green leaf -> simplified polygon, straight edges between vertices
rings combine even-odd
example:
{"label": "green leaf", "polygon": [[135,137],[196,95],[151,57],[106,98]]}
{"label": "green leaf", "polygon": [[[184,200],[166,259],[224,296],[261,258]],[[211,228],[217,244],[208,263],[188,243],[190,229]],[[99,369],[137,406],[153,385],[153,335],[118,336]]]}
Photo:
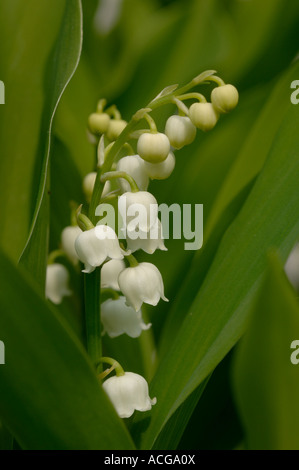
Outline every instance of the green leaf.
{"label": "green leaf", "polygon": [[260,284],[266,264],[266,254],[270,247],[275,246],[280,248],[284,260],[298,236],[299,224],[297,210],[299,203],[298,183],[299,167],[298,150],[299,152],[298,119],[297,109],[292,107],[282,125],[273,144],[268,160],[251,193],[238,216],[228,230],[223,238],[213,263],[203,284],[185,319],[178,335],[161,362],[152,384],[151,395],[157,396],[158,404],[152,411],[151,422],[144,436],[142,446],[146,448],[152,446],[167,421],[179,406],[211,372],[233,346],[243,333],[252,299]]}
{"label": "green leaf", "polygon": [[5,345],[6,363],[0,366],[0,414],[1,418],[23,449],[132,449],[134,446],[125,428],[99,384],[89,359],[76,337],[50,304],[45,302],[29,279],[27,273],[20,272],[0,253],[0,276],[1,289],[0,294],[0,336]]}
{"label": "green leaf", "polygon": [[237,403],[245,429],[247,446],[251,449],[274,450],[299,450],[298,430],[299,414],[298,402],[299,390],[299,376],[298,365],[293,365],[290,359],[293,351],[290,346],[293,340],[299,340],[299,307],[298,300],[276,256],[272,253],[269,259],[269,269],[266,277],[260,289],[257,301],[253,309],[249,328],[236,351],[235,364],[233,378]]}
{"label": "green leaf", "polygon": [[47,191],[49,191],[49,178],[48,171],[52,128],[53,120],[57,106],[64,91],[67,85],[74,73],[78,64],[81,50],[82,38],[82,16],[80,0],[76,0],[72,2],[65,2],[65,8],[61,27],[52,53],[49,59],[48,68],[45,80],[45,84],[46,96],[44,104],[44,113],[42,121],[42,127],[40,135],[41,141],[40,153],[43,157],[41,172],[37,176],[39,187],[32,224],[27,242],[20,259],[21,262],[39,281],[42,287],[44,284],[48,242],[49,206],[49,199]]}
{"label": "green leaf", "polygon": [[[57,36],[64,11],[65,1],[57,0],[46,1],[32,0],[25,2],[21,0],[0,1],[0,35],[1,51],[0,62],[1,78],[6,86],[6,104],[0,107],[0,138],[1,142],[0,181],[1,190],[0,195],[1,226],[0,239],[1,246],[16,262],[26,242],[32,217],[32,183],[36,162],[40,161],[42,154],[39,141],[42,130],[40,123],[45,111],[44,84],[46,65]],[[47,136],[47,129],[43,129],[44,144]]]}

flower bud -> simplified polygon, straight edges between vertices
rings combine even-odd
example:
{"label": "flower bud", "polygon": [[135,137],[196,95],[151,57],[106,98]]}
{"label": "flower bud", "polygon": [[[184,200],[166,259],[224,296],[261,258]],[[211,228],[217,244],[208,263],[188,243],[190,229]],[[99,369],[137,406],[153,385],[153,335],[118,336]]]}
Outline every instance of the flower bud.
{"label": "flower bud", "polygon": [[196,136],[196,128],[192,122],[190,121],[189,117],[183,116],[174,115],[169,117],[166,123],[165,129],[165,133],[170,141],[171,146],[176,149],[180,149],[184,146],[192,143]]}
{"label": "flower bud", "polygon": [[99,224],[95,227],[80,234],[76,240],[75,247],[78,257],[85,265],[83,272],[90,273],[95,270],[96,267],[101,265],[107,258],[114,259],[123,259],[123,250],[121,250],[117,237],[113,229],[108,226]]}
{"label": "flower bud", "polygon": [[299,243],[297,243],[291,252],[288,258],[284,267],[285,271],[286,274],[290,282],[296,290],[299,290]]}
{"label": "flower bud", "polygon": [[115,141],[127,125],[127,122],[123,120],[119,119],[111,119],[109,123],[108,128],[106,134],[107,138],[111,141]]}
{"label": "flower bud", "polygon": [[[145,169],[145,162],[137,155],[130,156],[126,156],[120,159],[117,164],[117,171],[125,172],[133,178],[138,186],[139,190],[144,191],[148,188],[149,182],[149,178]],[[119,184],[123,192],[130,192],[131,188],[129,182],[122,178],[119,179]]]}
{"label": "flower bud", "polygon": [[72,293],[68,286],[69,278],[69,273],[64,265],[56,263],[54,263],[47,266],[46,279],[45,296],[55,304],[60,304],[65,296],[70,296]]}
{"label": "flower bud", "polygon": [[75,241],[77,237],[81,234],[82,230],[77,226],[68,226],[63,229],[61,236],[61,243],[63,251],[64,251],[69,259],[74,265],[78,264],[78,257],[75,248]]}
{"label": "flower bud", "polygon": [[139,138],[137,144],[137,151],[142,159],[151,163],[160,163],[166,159],[170,151],[170,143],[168,138],[165,134],[161,133],[143,133]]}
{"label": "flower bud", "polygon": [[119,213],[126,228],[130,231],[140,230],[147,233],[155,224],[158,218],[158,206],[157,201],[153,195],[146,191],[140,191],[135,193],[127,192],[120,196],[118,200],[118,207]]}
{"label": "flower bud", "polygon": [[230,84],[226,84],[213,89],[211,95],[211,100],[214,107],[219,113],[228,113],[237,106],[239,98],[238,90],[234,86]]}
{"label": "flower bud", "polygon": [[101,288],[110,288],[115,290],[118,291],[120,290],[118,282],[118,277],[121,271],[122,271],[127,267],[122,259],[113,259],[111,260],[106,262],[103,266],[101,270]]}
{"label": "flower bud", "polygon": [[[141,249],[147,253],[152,254],[158,249],[164,251],[168,251],[164,244],[163,237],[162,228],[162,224],[158,218],[156,223],[149,232],[143,232],[139,231],[138,233],[134,232],[134,239],[132,236],[132,232],[127,231],[127,246],[131,253]],[[138,235],[136,239],[136,235]]]}
{"label": "flower bud", "polygon": [[133,414],[135,410],[142,411],[149,411],[157,402],[156,398],[152,399],[149,396],[148,384],[144,378],[138,374],[130,372],[125,372],[124,375],[109,377],[103,384],[103,388],[114,406],[118,415],[122,418],[128,418]]}
{"label": "flower bud", "polygon": [[102,303],[101,308],[101,320],[103,324],[104,330],[108,335],[109,337],[113,338],[125,334],[133,338],[137,338],[141,335],[142,331],[150,328],[152,324],[145,324],[142,318],[141,311],[136,312],[132,307],[126,305],[125,301],[125,297],[121,296],[116,300],[109,299]]}
{"label": "flower bud", "polygon": [[190,107],[189,112],[189,116],[193,124],[198,128],[204,131],[208,131],[212,129],[216,124],[218,120],[219,116],[218,112],[211,103],[193,103]]}
{"label": "flower bud", "polygon": [[145,168],[148,175],[152,180],[156,179],[158,180],[162,180],[168,178],[171,174],[174,169],[175,165],[175,157],[174,155],[171,151],[163,162],[159,163],[154,163],[144,162],[145,164]]}
{"label": "flower bud", "polygon": [[88,127],[91,133],[96,135],[100,135],[106,132],[107,131],[110,120],[110,118],[108,114],[104,113],[92,113],[88,118]]}
{"label": "flower bud", "polygon": [[[87,201],[89,204],[91,201],[95,182],[97,174],[97,172],[91,172],[86,175],[83,180],[83,191]],[[111,188],[111,184],[110,181],[107,181],[104,186],[102,194],[102,197],[105,197],[109,192]]]}
{"label": "flower bud", "polygon": [[143,302],[154,306],[157,305],[161,297],[165,301],[169,301],[164,295],[164,287],[162,277],[157,267],[151,263],[143,262],[134,267],[127,268],[120,273],[118,280],[120,288],[126,298],[127,304],[133,307],[136,311],[140,310]]}

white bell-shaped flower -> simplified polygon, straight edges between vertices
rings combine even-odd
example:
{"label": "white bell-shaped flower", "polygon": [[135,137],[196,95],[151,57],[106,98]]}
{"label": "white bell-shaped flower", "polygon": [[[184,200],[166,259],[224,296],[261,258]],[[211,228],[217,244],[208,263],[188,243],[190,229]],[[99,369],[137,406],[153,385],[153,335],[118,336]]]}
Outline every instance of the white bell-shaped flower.
{"label": "white bell-shaped flower", "polygon": [[149,232],[133,232],[127,231],[127,246],[131,253],[141,249],[147,253],[152,254],[158,249],[164,251],[168,251],[164,244],[163,234],[162,229],[162,224],[158,218],[156,223]]}
{"label": "white bell-shaped flower", "polygon": [[219,113],[228,113],[237,106],[239,98],[238,90],[234,86],[230,84],[226,84],[213,89],[211,95],[211,100],[214,107]]}
{"label": "white bell-shaped flower", "polygon": [[101,319],[104,329],[103,333],[107,333],[112,338],[125,334],[133,338],[137,338],[141,335],[142,331],[150,328],[152,324],[145,324],[142,318],[141,310],[137,312],[131,307],[126,305],[126,298],[122,296],[115,300],[108,299],[101,304]]}
{"label": "white bell-shaped flower", "polygon": [[115,408],[118,415],[122,418],[128,418],[133,414],[135,410],[142,411],[148,411],[156,404],[157,400],[156,398],[150,399],[148,385],[144,378],[138,374],[130,372],[125,372],[124,375],[109,377],[103,384],[103,388],[107,394]]}
{"label": "white bell-shaped flower", "polygon": [[127,125],[127,122],[121,119],[111,119],[109,123],[108,128],[106,133],[107,137],[110,141],[115,141]]}
{"label": "white bell-shaped flower", "polygon": [[198,128],[204,131],[208,131],[214,128],[219,118],[219,114],[217,110],[213,107],[212,103],[193,103],[190,107],[189,112],[189,116],[193,124]]}
{"label": "white bell-shaped flower", "polygon": [[[91,172],[86,175],[83,180],[83,186],[82,184],[84,194],[88,203],[92,202],[91,201],[92,196],[94,188],[96,178],[97,174],[96,172]],[[109,192],[111,188],[111,184],[110,181],[107,181],[104,186],[102,194],[102,197],[105,197]]]}
{"label": "white bell-shaped flower", "polygon": [[82,232],[82,230],[77,226],[68,226],[63,229],[61,236],[61,245],[63,250],[66,254],[70,261],[75,265],[78,263],[78,258],[77,253],[75,249],[75,242],[77,238]]}
{"label": "white bell-shaped flower", "polygon": [[118,200],[118,206],[119,214],[125,226],[129,231],[140,230],[144,232],[148,231],[156,224],[158,217],[158,206],[157,201],[153,195],[146,191],[139,191],[137,192],[127,192],[120,196]]}
{"label": "white bell-shaped flower", "polygon": [[95,227],[80,234],[76,240],[75,247],[78,257],[85,265],[83,272],[90,273],[95,270],[96,267],[101,265],[107,258],[116,259],[123,259],[123,250],[121,250],[117,236],[113,229],[108,226],[99,224]]}
{"label": "white bell-shaped flower", "polygon": [[166,159],[170,151],[170,143],[168,138],[165,134],[156,132],[158,133],[143,133],[139,138],[137,144],[137,151],[142,159],[151,163],[160,163]]}
{"label": "white bell-shaped flower", "polygon": [[190,117],[184,116],[172,115],[174,116],[170,116],[166,122],[165,129],[165,133],[169,140],[172,147],[176,149],[180,149],[184,146],[192,143],[196,136],[196,128],[189,118]]}
{"label": "white bell-shaped flower", "polygon": [[[117,171],[121,171],[126,173],[132,177],[135,181],[140,191],[144,191],[147,190],[149,183],[149,178],[147,173],[145,169],[145,162],[137,155],[133,155],[129,156],[126,156],[120,159],[117,164]],[[131,188],[129,182],[122,178],[119,179],[119,184],[123,192],[130,192]]]}
{"label": "white bell-shaped flower", "polygon": [[70,296],[72,293],[68,286],[69,280],[69,274],[65,266],[58,263],[54,263],[47,266],[46,275],[46,279],[45,296],[55,304],[60,304],[65,296]]}
{"label": "white bell-shaped flower", "polygon": [[162,277],[160,272],[156,266],[150,263],[142,262],[136,266],[127,268],[120,273],[118,281],[121,290],[126,298],[127,304],[133,307],[136,311],[140,310],[143,302],[154,306],[157,305],[161,297],[165,301],[169,301],[164,295],[164,287]]}
{"label": "white bell-shaped flower", "polygon": [[167,159],[160,163],[154,163],[144,162],[146,171],[151,180],[155,180],[153,179],[161,180],[165,179],[169,177],[173,171],[175,166],[175,157],[173,153],[174,152],[169,152]]}
{"label": "white bell-shaped flower", "polygon": [[104,264],[101,270],[101,287],[104,288],[110,288],[116,290],[120,290],[118,282],[118,277],[121,271],[123,271],[126,267],[125,262],[121,259],[111,259]]}

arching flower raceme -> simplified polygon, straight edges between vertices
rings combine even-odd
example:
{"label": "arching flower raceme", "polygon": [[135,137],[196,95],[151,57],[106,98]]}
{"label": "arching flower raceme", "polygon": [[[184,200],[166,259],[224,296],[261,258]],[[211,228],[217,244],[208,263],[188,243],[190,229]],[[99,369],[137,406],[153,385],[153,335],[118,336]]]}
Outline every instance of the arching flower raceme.
{"label": "arching flower raceme", "polygon": [[158,218],[158,206],[157,201],[153,195],[146,191],[140,191],[135,193],[127,192],[118,198],[118,207],[119,213],[127,230],[132,231],[139,229],[144,232],[149,231],[155,224]]}
{"label": "arching flower raceme", "polygon": [[105,332],[112,338],[125,334],[133,338],[139,337],[143,330],[148,330],[151,326],[151,324],[145,324],[142,318],[141,310],[137,312],[131,307],[126,305],[126,298],[122,296],[115,300],[109,299],[102,303],[101,308],[101,318]]}
{"label": "arching flower raceme", "polygon": [[234,109],[238,105],[239,95],[238,91],[232,84],[226,84],[213,89],[211,95],[211,100],[214,107],[220,113],[227,113]]}
{"label": "arching flower raceme", "polygon": [[190,107],[189,112],[189,116],[193,124],[198,128],[204,131],[208,131],[214,128],[219,118],[219,114],[217,110],[213,106],[211,103],[193,103]]}
{"label": "arching flower raceme", "polygon": [[69,274],[65,266],[58,263],[54,263],[47,266],[46,277],[46,281],[45,296],[55,304],[60,304],[65,296],[70,296],[72,293],[68,286],[69,278]]}
{"label": "arching flower raceme", "polygon": [[96,267],[101,265],[107,258],[116,259],[123,259],[123,250],[121,250],[118,239],[113,229],[108,226],[99,224],[95,227],[80,234],[76,240],[75,247],[78,257],[85,265],[83,272],[90,273],[95,270]]}
{"label": "arching flower raceme", "polygon": [[156,266],[150,263],[142,262],[136,266],[127,268],[120,273],[118,281],[121,290],[126,298],[127,304],[133,307],[136,311],[140,310],[143,302],[154,306],[157,305],[161,297],[165,301],[169,301],[164,295],[164,287],[162,277],[160,272]]}
{"label": "arching flower raceme", "polygon": [[174,169],[175,165],[175,157],[173,153],[174,152],[170,152],[167,157],[163,162],[159,163],[154,163],[144,162],[145,166],[145,169],[150,179],[162,180],[168,178],[171,174]]}
{"label": "arching flower raceme", "polygon": [[122,259],[111,259],[104,264],[101,270],[101,288],[110,288],[116,290],[120,290],[118,282],[118,277],[121,271],[122,271],[127,267]]}
{"label": "arching flower raceme", "polygon": [[149,396],[148,384],[144,378],[138,374],[130,372],[125,372],[124,375],[109,377],[103,384],[103,388],[107,394],[115,408],[118,415],[122,418],[128,418],[133,414],[135,410],[142,411],[148,411],[156,404],[157,400],[156,398],[151,399]]}
{"label": "arching flower raceme", "polygon": [[[164,251],[168,251],[164,243],[162,229],[162,224],[158,218],[156,223],[149,232],[137,232],[139,233],[127,231],[127,246],[131,253],[141,249],[147,253],[152,254],[158,249]],[[132,238],[133,236],[136,237],[137,234],[139,236],[136,238]]]}
{"label": "arching flower raceme", "polygon": [[170,143],[168,138],[165,134],[161,133],[143,133],[139,138],[137,144],[137,151],[141,158],[146,161],[153,163],[160,163],[166,159],[170,151]]}
{"label": "arching flower raceme", "polygon": [[[145,169],[145,162],[137,155],[132,155],[130,156],[126,156],[120,159],[117,164],[117,171],[125,172],[132,177],[135,181],[140,191],[144,191],[147,190],[149,183],[149,178],[147,173]],[[123,192],[130,192],[131,188],[129,182],[122,178],[119,179],[119,184]]]}
{"label": "arching flower raceme", "polygon": [[172,115],[174,116],[170,116],[166,122],[165,129],[165,133],[169,140],[172,147],[176,149],[180,149],[184,146],[192,143],[196,136],[196,128],[189,118],[190,117],[184,116]]}
{"label": "arching flower raceme", "polygon": [[82,230],[77,226],[69,226],[64,228],[61,234],[61,243],[63,251],[64,251],[69,259],[74,265],[78,264],[79,259],[78,258],[77,253],[75,249],[75,242],[77,238],[82,232]]}

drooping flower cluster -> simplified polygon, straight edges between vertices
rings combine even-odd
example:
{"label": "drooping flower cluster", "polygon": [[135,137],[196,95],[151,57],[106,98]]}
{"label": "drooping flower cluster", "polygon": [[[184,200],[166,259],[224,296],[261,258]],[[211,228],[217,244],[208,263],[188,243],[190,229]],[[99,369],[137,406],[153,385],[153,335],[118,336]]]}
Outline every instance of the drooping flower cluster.
{"label": "drooping flower cluster", "polygon": [[[200,75],[182,89],[176,90],[176,86],[166,88],[145,108],[138,111],[129,123],[125,122],[114,105],[106,108],[106,100],[100,100],[96,111],[88,117],[88,132],[91,140],[97,147],[97,166],[83,178],[83,190],[89,210],[89,218],[79,210],[75,224],[64,229],[61,238],[61,249],[76,268],[80,262],[84,264],[83,271],[87,277],[97,269],[101,269],[101,290],[105,296],[101,306],[102,333],[114,338],[123,334],[136,338],[151,327],[150,323],[145,323],[142,317],[142,307],[144,303],[156,306],[161,299],[166,301],[162,276],[159,270],[153,263],[136,261],[135,254],[139,250],[151,255],[157,250],[165,251],[162,224],[158,217],[158,201],[148,190],[151,180],[162,180],[168,178],[175,169],[175,151],[193,143],[198,129],[208,131],[214,127],[221,114],[231,111],[238,104],[238,92],[234,86],[226,84],[212,72]],[[120,417],[130,417],[135,410],[148,411],[157,401],[149,399],[148,386],[144,378],[131,372],[125,372],[120,368],[116,375],[104,381],[103,386]],[[46,296],[56,304],[61,303],[63,296],[69,295],[67,270],[63,265],[53,264],[48,266]],[[117,235],[115,227],[97,220],[91,209],[118,197],[117,206],[119,226]],[[164,132],[158,131],[156,124],[150,113],[154,108],[167,103],[174,103],[179,111],[166,120]],[[212,90],[210,103],[200,93],[185,93],[190,89],[206,80],[215,81],[218,86]],[[148,128],[135,130],[134,125],[146,120]],[[196,100],[189,108],[184,104],[184,100]],[[119,237],[125,239],[125,244],[120,242]]]}

